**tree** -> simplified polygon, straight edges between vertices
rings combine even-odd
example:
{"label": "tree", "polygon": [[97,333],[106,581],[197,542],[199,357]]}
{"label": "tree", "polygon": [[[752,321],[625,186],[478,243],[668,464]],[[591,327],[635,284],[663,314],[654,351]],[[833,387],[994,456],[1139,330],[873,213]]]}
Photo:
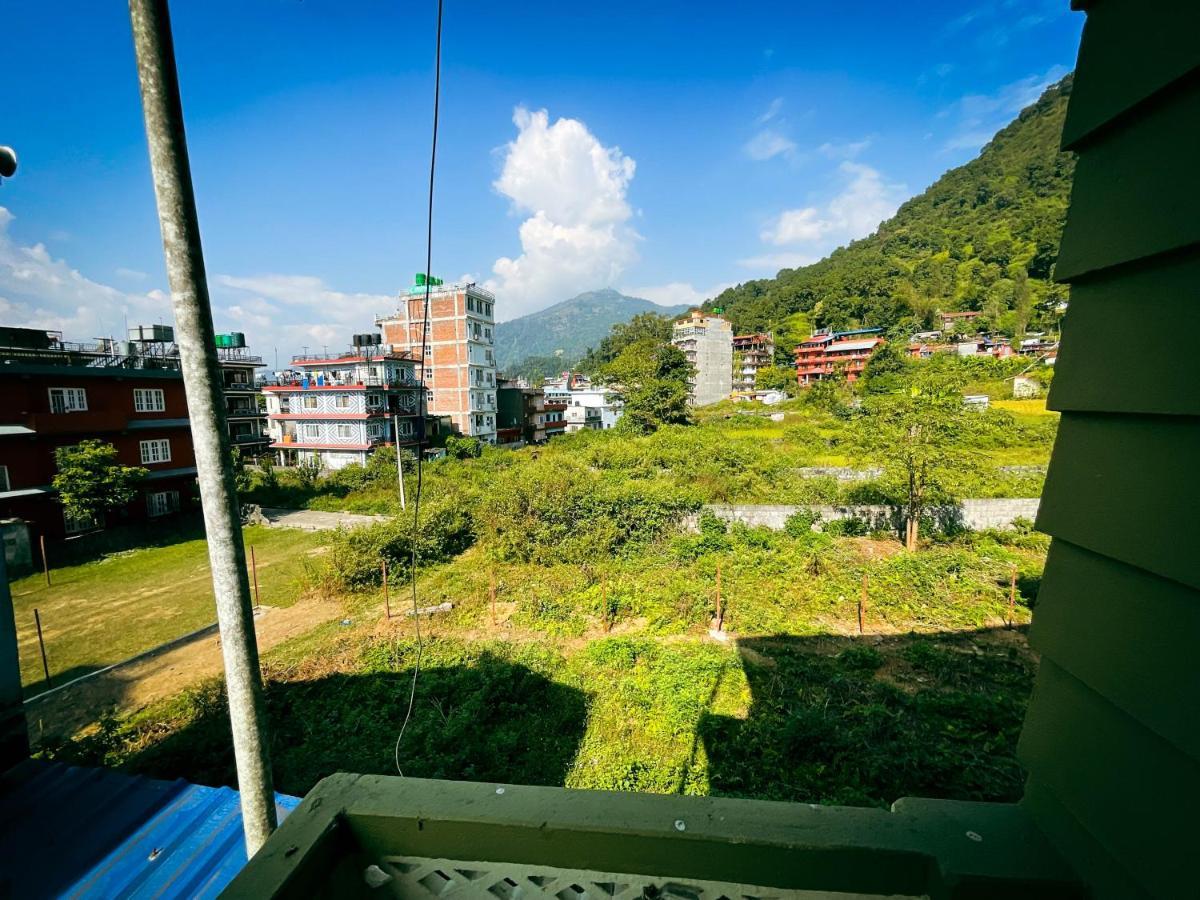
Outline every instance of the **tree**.
{"label": "tree", "polygon": [[797,388],[797,379],[795,367],[771,365],[757,369],[755,376],[755,386],[757,390],[776,390],[794,394]]}
{"label": "tree", "polygon": [[868,392],[873,393],[893,393],[900,387],[904,376],[909,368],[909,359],[901,353],[894,342],[886,342],[876,347],[864,366],[863,381]]}
{"label": "tree", "polygon": [[56,448],[55,455],[58,472],[52,482],[67,516],[78,520],[98,522],[105,512],[123,508],[136,497],[138,485],[148,474],[148,469],[120,464],[115,446],[96,439],[84,439],[78,445]]}
{"label": "tree", "polygon": [[963,439],[971,424],[959,393],[936,377],[924,377],[914,381],[907,389],[892,395],[870,397],[866,415],[860,421],[860,443],[867,459],[884,465],[883,487],[905,510],[905,545],[910,551],[916,549],[920,518],[932,505],[951,501],[951,489],[956,473],[969,464],[970,449]]}
{"label": "tree", "polygon": [[664,424],[689,424],[691,419],[687,407],[688,381],[694,370],[678,347],[646,337],[625,347],[616,358],[601,368],[599,376],[625,404],[618,428],[643,434],[651,433]]}
{"label": "tree", "polygon": [[578,367],[581,372],[588,374],[594,374],[613,361],[628,347],[634,344],[649,340],[657,344],[669,343],[672,336],[672,319],[653,312],[645,312],[636,315],[628,322],[614,324],[606,337],[602,339],[598,348],[590,349]]}

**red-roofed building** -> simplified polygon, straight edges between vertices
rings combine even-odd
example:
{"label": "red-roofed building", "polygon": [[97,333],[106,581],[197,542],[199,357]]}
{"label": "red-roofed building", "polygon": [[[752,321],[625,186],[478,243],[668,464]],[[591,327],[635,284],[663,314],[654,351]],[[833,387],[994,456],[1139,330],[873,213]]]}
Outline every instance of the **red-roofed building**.
{"label": "red-roofed building", "polygon": [[814,336],[797,347],[795,351],[798,384],[805,386],[829,376],[845,377],[849,381],[854,381],[861,375],[867,360],[877,347],[886,342],[878,335],[843,339],[839,335],[826,333]]}

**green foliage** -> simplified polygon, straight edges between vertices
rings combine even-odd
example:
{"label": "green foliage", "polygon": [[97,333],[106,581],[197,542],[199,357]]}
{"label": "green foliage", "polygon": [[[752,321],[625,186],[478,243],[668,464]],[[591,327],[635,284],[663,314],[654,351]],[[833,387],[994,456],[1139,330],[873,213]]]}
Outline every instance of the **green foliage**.
{"label": "green foliage", "polygon": [[[840,329],[858,325],[875,325],[907,335],[932,325],[935,311],[976,310],[983,312],[981,326],[1017,336],[1030,326],[1051,330],[1058,326],[1057,304],[1067,296],[1066,288],[1051,281],[1073,176],[1074,156],[1059,151],[1058,143],[1073,81],[1070,74],[997,134],[974,161],[946,173],[928,190],[904,204],[893,218],[881,224],[875,234],[837,250],[826,259],[804,268],[782,270],[775,278],[751,281],[729,289],[704,305],[723,307],[739,332],[773,329],[778,333],[795,314],[805,314],[814,324]],[[793,349],[794,333],[779,344],[781,353]]]}
{"label": "green foliage", "polygon": [[596,348],[589,350],[579,366],[580,371],[589,374],[598,374],[607,366],[615,361],[628,348],[638,343],[649,342],[655,345],[669,343],[672,336],[672,318],[653,312],[644,312],[636,315],[627,322],[619,322],[613,325],[608,335],[604,337]]}
{"label": "green foliage", "polygon": [[796,370],[793,366],[786,366],[772,365],[757,369],[755,376],[755,389],[760,390],[776,390],[795,395],[797,388]]}
{"label": "green foliage", "polygon": [[664,425],[689,423],[690,419],[687,403],[687,380],[693,370],[681,350],[671,344],[648,338],[626,345],[615,358],[600,369],[599,376],[624,403],[624,412],[617,426],[621,431],[642,434],[651,433]]}
{"label": "green foliage", "polygon": [[321,465],[316,455],[307,455],[299,461],[293,470],[303,488],[312,489],[317,485],[321,475]]}
{"label": "green foliage", "polygon": [[809,509],[801,509],[789,516],[786,521],[784,530],[790,536],[796,538],[804,538],[811,534],[815,525],[821,520],[821,514],[817,511]]}
{"label": "green foliage", "polygon": [[471,517],[458,505],[443,504],[422,504],[420,529],[414,532],[412,515],[403,515],[366,527],[338,532],[333,542],[330,557],[331,574],[335,583],[345,588],[356,589],[381,584],[382,575],[381,567],[384,560],[388,563],[389,576],[399,581],[406,579],[411,571],[415,534],[415,552],[419,566],[450,559],[467,549],[474,541]]}
{"label": "green foliage", "polygon": [[454,459],[468,459],[481,457],[483,450],[482,442],[475,438],[451,434],[447,437],[445,447],[447,457]]}
{"label": "green foliage", "polygon": [[58,473],[54,476],[52,484],[67,515],[77,519],[98,521],[105,512],[121,509],[135,499],[140,482],[149,474],[146,468],[126,466],[120,463],[115,446],[96,439],[85,439],[76,445],[60,447],[55,450],[55,460]]}
{"label": "green foliage", "polygon": [[874,393],[891,393],[900,389],[907,375],[911,372],[913,365],[910,361],[898,348],[895,342],[887,342],[876,348],[865,365],[862,378],[867,392]]}

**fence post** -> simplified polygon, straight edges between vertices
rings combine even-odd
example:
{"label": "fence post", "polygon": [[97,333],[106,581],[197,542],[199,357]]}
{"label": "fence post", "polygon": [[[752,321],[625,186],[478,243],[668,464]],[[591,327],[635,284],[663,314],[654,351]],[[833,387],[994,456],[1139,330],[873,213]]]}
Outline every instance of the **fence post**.
{"label": "fence post", "polygon": [[868,594],[868,575],[864,572],[862,579],[862,584],[860,597],[858,607],[858,629],[860,635],[864,634],[865,628],[865,616]]}
{"label": "fence post", "polygon": [[41,556],[42,556],[45,579],[47,587],[51,586],[51,578],[45,544],[45,533],[39,535],[39,541]]}
{"label": "fence post", "polygon": [[1008,627],[1011,629],[1015,626],[1015,603],[1016,587],[1017,567],[1014,565],[1011,570],[1010,577],[1009,617]]}
{"label": "fence post", "polygon": [[717,623],[717,632],[723,631],[724,608],[723,608],[721,592],[721,566],[718,561],[716,568],[716,601]]}
{"label": "fence post", "polygon": [[256,562],[254,547],[250,545],[250,552],[251,566],[255,603],[255,612],[259,612],[260,602],[259,589],[257,577]]}
{"label": "fence post", "polygon": [[390,620],[390,604],[388,580],[388,576],[387,559],[382,559],[382,581],[385,604],[385,610],[386,618]]}
{"label": "fence post", "polygon": [[46,685],[48,689],[52,686],[48,665],[47,657],[44,644],[42,626],[41,626],[39,610],[36,607],[34,610],[36,627],[44,673]]}

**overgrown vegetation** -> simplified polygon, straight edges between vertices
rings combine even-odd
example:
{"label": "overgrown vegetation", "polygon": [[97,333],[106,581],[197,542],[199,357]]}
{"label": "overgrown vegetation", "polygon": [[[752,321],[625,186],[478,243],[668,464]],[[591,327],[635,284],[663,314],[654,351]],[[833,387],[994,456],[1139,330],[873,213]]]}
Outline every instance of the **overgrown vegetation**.
{"label": "overgrown vegetation", "polygon": [[[1029,328],[1056,329],[1067,288],[1051,282],[1073,176],[1074,156],[1059,151],[1059,139],[1074,76],[1068,75],[994,137],[976,160],[946,173],[922,194],[905,203],[893,218],[881,224],[876,233],[842,248],[814,265],[780,271],[775,278],[751,281],[729,289],[704,305],[706,309],[721,307],[739,331],[778,330],[797,313],[808,323],[840,329],[862,325],[881,326],[900,337],[935,325],[938,311],[975,310],[984,313],[979,323],[987,329],[1017,336]],[[789,351],[796,342],[782,342],[779,346]]]}

